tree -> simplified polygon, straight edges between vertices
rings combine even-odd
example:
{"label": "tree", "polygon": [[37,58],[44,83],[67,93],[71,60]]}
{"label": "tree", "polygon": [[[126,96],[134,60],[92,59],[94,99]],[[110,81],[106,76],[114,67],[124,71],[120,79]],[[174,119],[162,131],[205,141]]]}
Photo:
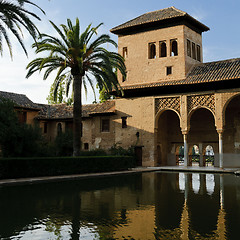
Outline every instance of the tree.
{"label": "tree", "polygon": [[25,28],[28,32],[33,38],[35,41],[36,39],[38,34],[38,30],[34,23],[31,21],[30,17],[32,17],[38,20],[41,20],[37,15],[31,12],[24,8],[24,4],[29,4],[34,6],[41,10],[44,14],[44,11],[39,7],[35,4],[28,0],[17,0],[13,3],[12,1],[2,0],[0,0],[0,52],[2,56],[3,50],[3,40],[4,38],[6,42],[9,49],[10,55],[12,58],[12,46],[9,38],[8,31],[9,30],[18,40],[26,55],[27,55],[27,51],[25,47],[22,39],[23,35],[21,28],[21,27]]}
{"label": "tree", "polygon": [[36,72],[45,69],[44,80],[48,78],[49,74],[56,70],[58,71],[54,82],[56,89],[63,80],[66,79],[67,85],[67,93],[71,83],[73,83],[73,132],[73,155],[76,156],[80,155],[81,139],[82,107],[82,85],[87,92],[87,81],[94,91],[94,86],[92,78],[96,80],[100,90],[104,88],[109,92],[114,88],[119,94],[121,91],[114,69],[119,69],[125,79],[126,75],[126,69],[123,57],[117,53],[108,51],[102,46],[106,43],[110,43],[117,48],[117,44],[108,36],[110,35],[103,34],[93,39],[102,23],[96,27],[88,26],[83,33],[80,33],[80,27],[78,17],[74,26],[69,18],[67,21],[67,25],[61,25],[62,29],[58,28],[51,20],[50,22],[54,29],[58,32],[59,38],[45,34],[41,34],[39,40],[32,47],[36,49],[36,53],[47,53],[46,57],[37,58],[30,62],[27,67],[28,71],[27,78]]}
{"label": "tree", "polygon": [[30,125],[24,124],[20,124],[16,113],[14,110],[14,103],[9,100],[0,97],[0,143],[3,157],[29,157],[38,156],[44,152],[41,144],[43,139],[42,140],[41,130],[37,126],[33,127]]}
{"label": "tree", "polygon": [[66,85],[65,81],[63,81],[59,84],[56,94],[55,91],[55,85],[53,84],[51,85],[49,94],[47,98],[46,99],[48,102],[48,104],[55,104],[66,103],[68,105],[72,105],[73,103],[73,101],[72,96],[68,97],[66,95],[65,85]]}

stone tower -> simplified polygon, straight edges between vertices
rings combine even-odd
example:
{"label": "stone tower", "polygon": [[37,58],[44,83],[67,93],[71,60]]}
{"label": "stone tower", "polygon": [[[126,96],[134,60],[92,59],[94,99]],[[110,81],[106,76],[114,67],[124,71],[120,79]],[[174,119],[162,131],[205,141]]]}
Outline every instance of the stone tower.
{"label": "stone tower", "polygon": [[122,77],[119,73],[119,82],[124,87],[128,86],[162,82],[164,81],[185,79],[189,71],[193,65],[201,63],[203,61],[202,54],[202,32],[210,30],[209,28],[195,19],[185,12],[179,10],[174,7],[169,7],[169,8],[147,13],[116,27],[110,30],[111,32],[118,35],[118,45],[119,53],[125,58],[125,62],[127,69],[127,77],[125,81],[123,81]]}

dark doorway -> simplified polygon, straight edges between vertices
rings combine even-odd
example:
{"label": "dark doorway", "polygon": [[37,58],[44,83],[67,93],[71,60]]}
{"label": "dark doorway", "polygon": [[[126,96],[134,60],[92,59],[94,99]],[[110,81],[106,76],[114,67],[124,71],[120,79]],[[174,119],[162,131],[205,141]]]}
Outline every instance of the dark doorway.
{"label": "dark doorway", "polygon": [[137,166],[142,166],[142,146],[135,146],[134,151],[135,149],[136,162]]}

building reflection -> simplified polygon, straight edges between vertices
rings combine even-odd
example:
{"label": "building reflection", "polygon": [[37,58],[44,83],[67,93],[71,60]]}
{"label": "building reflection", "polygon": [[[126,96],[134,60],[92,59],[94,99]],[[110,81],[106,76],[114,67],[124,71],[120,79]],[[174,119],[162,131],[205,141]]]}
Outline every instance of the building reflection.
{"label": "building reflection", "polygon": [[[195,174],[181,173],[177,174],[161,173],[150,173],[146,174],[138,174],[134,176],[126,176],[119,178],[108,178],[99,180],[98,182],[91,180],[68,183],[55,184],[49,185],[46,189],[45,185],[33,187],[21,187],[21,194],[13,189],[0,189],[0,210],[2,214],[0,230],[0,237],[6,238],[33,226],[35,220],[45,226],[45,231],[56,233],[56,238],[63,235],[60,229],[67,228],[66,232],[70,232],[66,239],[80,239],[84,233],[91,232],[101,239],[136,239],[181,239],[185,240],[192,239],[227,239],[227,228],[230,224],[226,219],[226,195],[228,205],[239,209],[239,185],[234,185],[231,190],[231,194],[225,194],[226,185],[231,183],[227,176],[208,174]],[[239,220],[238,212],[232,213],[235,219]],[[12,219],[22,219],[15,222],[11,224]],[[10,202],[12,209],[6,208]],[[233,202],[233,196],[237,197]]]}

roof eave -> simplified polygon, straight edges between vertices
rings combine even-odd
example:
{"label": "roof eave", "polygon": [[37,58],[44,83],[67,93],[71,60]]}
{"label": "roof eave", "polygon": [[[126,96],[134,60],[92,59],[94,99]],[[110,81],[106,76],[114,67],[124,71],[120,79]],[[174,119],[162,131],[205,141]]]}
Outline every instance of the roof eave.
{"label": "roof eave", "polygon": [[117,35],[125,35],[133,33],[131,32],[142,31],[151,28],[165,28],[170,26],[173,25],[173,26],[178,25],[184,25],[182,24],[188,25],[187,23],[191,24],[199,33],[204,32],[209,30],[211,29],[194,18],[189,15],[190,14],[185,14],[184,16],[180,16],[172,18],[163,19],[156,21],[152,21],[144,23],[131,26],[123,27],[122,28],[116,27],[111,29],[110,32]]}

